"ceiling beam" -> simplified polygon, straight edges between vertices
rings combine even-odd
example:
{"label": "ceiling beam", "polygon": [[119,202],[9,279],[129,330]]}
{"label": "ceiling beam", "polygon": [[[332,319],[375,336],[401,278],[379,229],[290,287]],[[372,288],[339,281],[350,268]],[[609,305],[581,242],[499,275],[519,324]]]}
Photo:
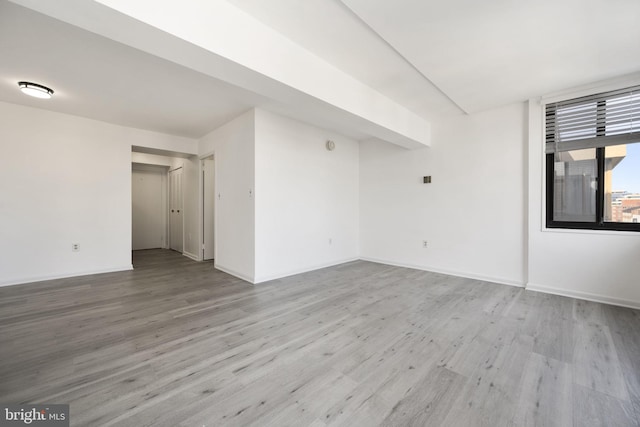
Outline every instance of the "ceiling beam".
{"label": "ceiling beam", "polygon": [[59,2],[40,0],[11,0],[15,3],[170,61],[264,96],[274,101],[273,110],[322,126],[338,128],[347,127],[366,135],[379,138],[406,148],[418,148],[430,145],[431,127],[426,120],[316,56],[253,17],[224,0],[147,1],[111,0],[66,0]]}

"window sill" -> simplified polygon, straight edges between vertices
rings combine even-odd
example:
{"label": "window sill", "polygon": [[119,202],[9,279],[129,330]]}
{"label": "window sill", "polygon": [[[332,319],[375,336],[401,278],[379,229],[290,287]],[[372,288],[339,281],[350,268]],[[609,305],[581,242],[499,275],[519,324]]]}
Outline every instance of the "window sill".
{"label": "window sill", "polygon": [[543,226],[540,232],[547,233],[553,233],[576,234],[601,235],[623,236],[630,237],[635,237],[640,238],[640,232],[627,230],[623,231],[619,230],[608,230],[580,229],[558,228],[551,228]]}

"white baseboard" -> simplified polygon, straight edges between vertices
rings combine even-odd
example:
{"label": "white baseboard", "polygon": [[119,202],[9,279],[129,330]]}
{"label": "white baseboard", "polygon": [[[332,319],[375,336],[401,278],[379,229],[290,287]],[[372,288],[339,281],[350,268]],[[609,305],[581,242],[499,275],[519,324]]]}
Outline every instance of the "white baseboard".
{"label": "white baseboard", "polygon": [[473,273],[442,269],[433,267],[402,263],[374,258],[368,257],[360,257],[361,260],[400,267],[408,268],[448,275],[473,279],[488,282],[524,288],[525,287],[525,283],[509,279],[498,277],[486,276]]}
{"label": "white baseboard", "polygon": [[183,255],[195,261],[202,261],[202,259],[198,256],[184,250]]}
{"label": "white baseboard", "polygon": [[266,275],[259,278],[256,278],[254,284],[257,284],[290,276],[304,273],[320,269],[334,266],[350,262],[359,260],[360,258],[356,257],[344,258],[346,259],[337,260],[326,263],[318,264],[308,267],[298,269],[290,270],[276,274]]}
{"label": "white baseboard", "polygon": [[110,268],[106,269],[92,270],[77,272],[62,273],[54,275],[38,276],[27,277],[18,279],[14,279],[0,283],[0,287],[17,285],[38,282],[68,278],[89,275],[108,273],[124,271],[133,270],[133,266],[131,264],[127,266]]}
{"label": "white baseboard", "polygon": [[250,277],[242,273],[240,273],[234,270],[221,265],[214,262],[214,268],[218,270],[222,271],[233,276],[250,283],[250,284],[254,284],[253,278]]}
{"label": "white baseboard", "polygon": [[541,285],[533,283],[528,283],[525,290],[535,291],[550,294],[563,296],[590,301],[636,309],[640,309],[640,301],[628,300],[580,291],[570,290]]}

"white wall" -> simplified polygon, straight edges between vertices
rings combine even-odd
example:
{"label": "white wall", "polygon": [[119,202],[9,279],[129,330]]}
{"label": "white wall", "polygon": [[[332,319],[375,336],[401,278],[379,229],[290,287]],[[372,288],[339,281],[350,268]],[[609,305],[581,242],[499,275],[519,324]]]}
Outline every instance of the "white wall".
{"label": "white wall", "polygon": [[[167,145],[180,146],[184,139],[170,136],[7,103],[0,103],[2,154],[0,158],[0,217],[2,221],[0,228],[0,284],[8,284],[131,268],[131,144],[151,147]],[[80,243],[80,252],[71,252],[71,243]]]}
{"label": "white wall", "polygon": [[[318,128],[262,110],[256,110],[256,150],[255,154],[256,172],[256,237],[255,282],[261,282],[270,279],[352,260],[358,258],[358,155],[359,149],[358,142],[323,129]],[[334,140],[336,147],[334,151],[326,151],[325,144],[328,139]]]}
{"label": "white wall", "polygon": [[[639,267],[640,233],[544,230],[543,219],[543,191],[542,118],[539,104],[533,101],[528,108],[519,104],[472,115],[441,119],[434,127],[433,148],[410,151],[379,141],[357,142],[262,110],[250,111],[203,137],[199,144],[199,157],[215,154],[218,201],[216,208],[216,267],[256,282],[351,259],[356,257],[489,280],[588,299],[640,307]],[[140,145],[161,150],[163,146],[182,147],[183,139],[18,105],[0,103],[0,219],[0,285],[131,268],[131,145]],[[201,222],[199,163],[194,155],[188,159],[171,159],[166,165],[182,164],[194,190],[188,201],[185,249],[197,256]],[[330,138],[336,142],[336,151],[326,152],[323,143]],[[432,175],[433,184],[421,184],[423,175]],[[71,252],[71,243],[80,243],[80,252]],[[428,248],[422,248],[422,240],[428,240]],[[140,163],[154,162],[140,157]]]}
{"label": "white wall", "polygon": [[[435,122],[432,148],[409,151],[383,142],[370,141],[362,142],[360,148],[360,252],[361,258],[522,286],[525,282],[525,200],[524,195],[526,114],[524,104],[516,104],[473,115],[452,117]],[[422,176],[432,175],[432,184],[422,184]],[[423,249],[422,240],[428,241],[428,247]]]}
{"label": "white wall", "polygon": [[[527,105],[513,105],[467,116],[442,119],[434,123],[433,148],[411,151],[403,150],[386,143],[371,141],[360,143],[360,253],[362,258],[517,285],[526,284],[527,289],[640,308],[640,264],[636,261],[640,250],[640,233],[568,230],[548,230],[544,228],[543,118],[539,101],[532,101]],[[433,184],[420,184],[423,175],[433,175]],[[422,240],[428,240],[428,249],[421,248]]]}
{"label": "white wall", "polygon": [[136,152],[131,152],[131,161],[135,164],[157,166],[165,166],[168,168],[173,166],[174,162],[179,159],[171,157],[161,155]]}
{"label": "white wall", "polygon": [[[182,153],[192,155],[196,155],[198,151],[198,140],[194,139],[154,132],[143,131],[132,145],[136,147],[149,148],[156,150],[169,152]],[[135,153],[140,155],[139,159],[143,159],[146,156],[154,156],[153,154]],[[151,159],[153,157],[146,157],[147,159]]]}
{"label": "white wall", "polygon": [[[106,123],[38,109],[0,102],[0,196],[0,285],[19,283],[52,278],[131,268],[131,144],[141,144],[147,146],[171,144],[172,137],[152,132],[112,125]],[[71,252],[71,243],[80,243],[80,252]],[[173,145],[178,146],[183,139],[178,137]]]}
{"label": "white wall", "polygon": [[544,174],[543,135],[542,131],[543,117],[541,104],[537,101],[529,101],[529,145],[528,149],[529,203],[529,279],[528,288],[575,297],[640,308],[640,265],[638,261],[640,253],[640,233],[596,231],[562,230],[545,229],[543,217],[544,202],[543,197]]}
{"label": "white wall", "polygon": [[199,148],[200,158],[215,154],[216,190],[220,197],[216,200],[215,267],[251,282],[254,282],[255,250],[255,219],[254,192],[255,146],[254,111],[251,110],[208,134],[200,140]]}

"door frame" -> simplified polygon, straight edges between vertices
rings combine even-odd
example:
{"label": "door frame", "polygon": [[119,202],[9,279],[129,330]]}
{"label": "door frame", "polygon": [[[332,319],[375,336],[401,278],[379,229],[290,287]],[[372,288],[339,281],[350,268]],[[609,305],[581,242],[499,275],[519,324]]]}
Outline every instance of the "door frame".
{"label": "door frame", "polygon": [[[200,254],[202,260],[208,260],[215,259],[215,204],[215,190],[215,159],[213,155],[200,159],[200,177],[202,182],[200,187],[201,191],[202,205],[201,226],[202,228]],[[209,236],[206,236],[207,227],[206,224],[207,223],[205,214],[207,203],[205,203],[208,199],[212,196],[213,210],[210,214],[213,216],[212,221],[212,228],[211,232],[213,233],[212,243],[209,248],[206,244]],[[213,176],[208,178],[205,171],[205,162],[211,161],[213,169]],[[213,178],[213,188],[209,189],[210,194],[207,194],[206,190],[208,185],[207,182],[212,179]],[[207,259],[206,254],[209,250],[211,257]]]}
{"label": "door frame", "polygon": [[218,179],[218,172],[219,158],[214,149],[199,156],[199,187],[199,239],[200,245],[199,256],[200,260],[204,260],[203,244],[205,240],[204,231],[204,197],[203,160],[213,157],[214,165],[214,222],[213,226],[214,236],[214,245],[213,249],[214,259],[214,268],[217,264],[219,251],[218,248],[218,208],[220,196],[219,194]]}

